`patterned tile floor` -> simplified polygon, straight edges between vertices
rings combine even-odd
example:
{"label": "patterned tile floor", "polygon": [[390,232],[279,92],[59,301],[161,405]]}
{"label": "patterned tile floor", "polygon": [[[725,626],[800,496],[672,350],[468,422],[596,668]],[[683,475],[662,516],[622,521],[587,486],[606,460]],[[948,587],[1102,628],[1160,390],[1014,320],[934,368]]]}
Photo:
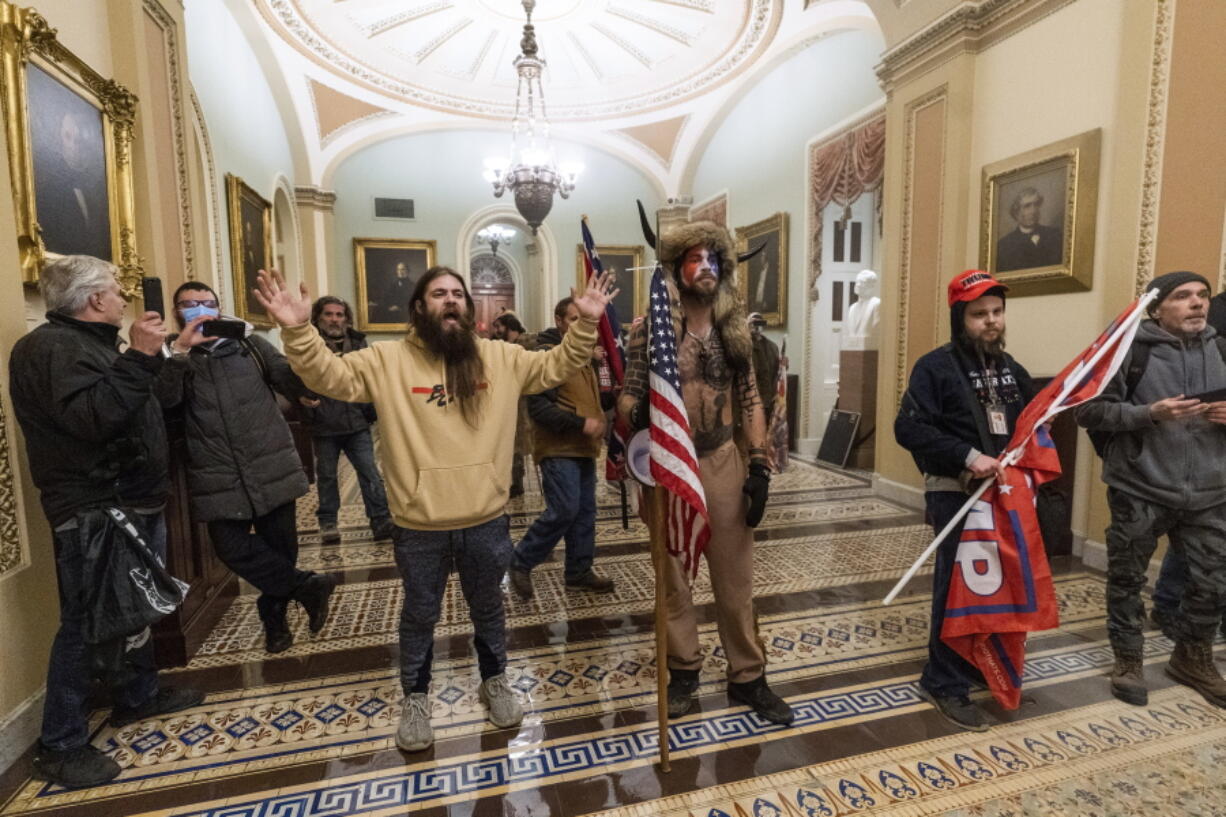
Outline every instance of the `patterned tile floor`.
{"label": "patterned tile floor", "polygon": [[[98,711],[93,742],[118,759],[124,770],[113,784],[86,791],[66,791],[28,779],[28,759],[0,780],[0,817],[19,814],[235,817],[335,817],[339,815],[499,815],[725,817],[829,817],[857,813],[900,815],[1224,815],[1226,790],[1217,771],[1226,757],[1226,714],[1166,681],[1159,671],[1172,645],[1155,633],[1145,645],[1152,706],[1130,708],[1111,700],[1102,676],[1112,659],[1103,627],[1103,579],[1067,563],[1057,566],[1061,628],[1035,636],[1029,646],[1023,707],[1012,714],[987,705],[993,728],[980,736],[953,732],[918,696],[913,682],[924,658],[930,601],[922,575],[896,604],[882,608],[878,599],[931,537],[916,513],[874,496],[864,476],[798,463],[772,484],[772,501],[755,550],[754,585],[772,685],[794,705],[798,720],[788,729],[768,725],[725,699],[722,651],[712,622],[699,629],[705,656],[700,710],[669,725],[674,771],[659,773],[654,712],[656,669],[651,631],[652,577],[641,523],[622,530],[618,491],[601,486],[597,565],[617,582],[617,592],[606,596],[564,590],[560,562],[548,562],[533,572],[538,596],[527,603],[508,593],[509,678],[525,703],[527,718],[517,730],[496,730],[484,720],[466,610],[457,588],[450,588],[438,630],[432,699],[436,746],[418,755],[401,754],[391,741],[401,706],[394,651],[400,594],[388,543],[371,541],[351,469],[342,471],[341,546],[319,545],[312,495],[299,502],[302,566],[346,576],[327,628],[312,638],[297,610],[292,618],[297,644],[275,660],[265,660],[251,594],[237,597],[185,672],[211,693],[199,708],[113,730]],[[509,507],[516,538],[542,508],[535,473],[529,473],[527,494]],[[695,590],[700,603],[712,600],[704,568]]]}

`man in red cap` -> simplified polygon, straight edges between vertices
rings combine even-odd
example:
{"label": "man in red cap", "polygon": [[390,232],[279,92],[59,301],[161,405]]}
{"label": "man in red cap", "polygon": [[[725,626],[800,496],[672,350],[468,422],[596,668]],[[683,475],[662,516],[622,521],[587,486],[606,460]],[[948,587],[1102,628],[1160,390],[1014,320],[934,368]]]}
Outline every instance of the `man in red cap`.
{"label": "man in red cap", "polygon": [[[895,424],[896,441],[910,452],[924,477],[927,518],[938,533],[964,504],[976,481],[1002,471],[1000,457],[1013,433],[1017,417],[1035,393],[1028,372],[1005,352],[1005,286],[984,271],[968,270],[955,277],[948,286],[952,341],[922,356],[915,364]],[[981,732],[988,728],[982,712],[968,697],[971,679],[981,680],[980,674],[939,638],[962,529],[959,523],[939,545],[933,577],[933,596],[928,661],[919,680],[921,694],[933,703],[942,716],[960,728]]]}

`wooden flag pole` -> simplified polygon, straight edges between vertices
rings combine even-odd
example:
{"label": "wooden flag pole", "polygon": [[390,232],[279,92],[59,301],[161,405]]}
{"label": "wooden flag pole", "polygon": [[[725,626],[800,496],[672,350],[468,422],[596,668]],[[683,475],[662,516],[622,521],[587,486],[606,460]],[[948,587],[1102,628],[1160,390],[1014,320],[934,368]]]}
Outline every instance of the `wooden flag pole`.
{"label": "wooden flag pole", "polygon": [[667,593],[665,572],[669,558],[666,545],[666,490],[658,485],[650,489],[651,498],[648,516],[652,558],[655,574],[655,627],[657,682],[657,715],[659,734],[660,768],[662,772],[670,773],[668,729],[667,690]]}

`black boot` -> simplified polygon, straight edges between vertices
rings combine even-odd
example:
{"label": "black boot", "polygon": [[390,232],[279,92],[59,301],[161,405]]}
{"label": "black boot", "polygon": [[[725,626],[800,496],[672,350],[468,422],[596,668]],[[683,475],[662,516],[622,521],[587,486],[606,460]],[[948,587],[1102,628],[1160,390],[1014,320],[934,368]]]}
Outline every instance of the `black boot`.
{"label": "black boot", "polygon": [[763,675],[751,681],[742,683],[728,682],[728,696],[731,701],[747,705],[766,721],[777,724],[790,725],[794,718],[794,713],[790,706],[770,689]]}
{"label": "black boot", "polygon": [[262,595],[257,602],[257,610],[265,632],[266,651],[270,654],[282,653],[293,645],[293,636],[288,625],[287,618],[288,599],[278,598]]}
{"label": "black boot", "polygon": [[176,712],[196,706],[203,702],[205,695],[197,689],[185,687],[179,688],[167,686],[160,688],[155,695],[139,707],[131,708],[117,706],[113,710],[109,720],[111,726],[117,728],[159,716]]}
{"label": "black boot", "polygon": [[693,707],[696,702],[696,693],[699,683],[699,670],[673,669],[669,668],[668,672],[670,678],[667,690],[667,708],[669,718],[676,718],[686,715]]}
{"label": "black boot", "polygon": [[70,750],[53,750],[43,747],[40,741],[33,762],[34,777],[71,789],[94,786],[109,782],[120,774],[121,768],[117,762],[90,744]]}
{"label": "black boot", "polygon": [[312,633],[317,633],[322,630],[328,619],[330,604],[330,597],[337,585],[337,581],[335,577],[325,574],[313,573],[292,593],[292,598],[302,604],[308,615],[309,621],[309,628]]}

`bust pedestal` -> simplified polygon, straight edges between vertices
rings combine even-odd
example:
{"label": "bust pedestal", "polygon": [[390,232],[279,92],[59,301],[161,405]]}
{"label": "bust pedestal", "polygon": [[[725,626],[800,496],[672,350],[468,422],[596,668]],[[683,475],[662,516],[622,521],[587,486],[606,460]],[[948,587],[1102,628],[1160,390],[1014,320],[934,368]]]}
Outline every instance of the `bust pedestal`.
{"label": "bust pedestal", "polygon": [[838,406],[840,410],[860,412],[860,421],[856,437],[857,441],[848,458],[847,466],[871,471],[874,463],[878,351],[874,349],[850,349],[851,343],[846,343],[840,353]]}

